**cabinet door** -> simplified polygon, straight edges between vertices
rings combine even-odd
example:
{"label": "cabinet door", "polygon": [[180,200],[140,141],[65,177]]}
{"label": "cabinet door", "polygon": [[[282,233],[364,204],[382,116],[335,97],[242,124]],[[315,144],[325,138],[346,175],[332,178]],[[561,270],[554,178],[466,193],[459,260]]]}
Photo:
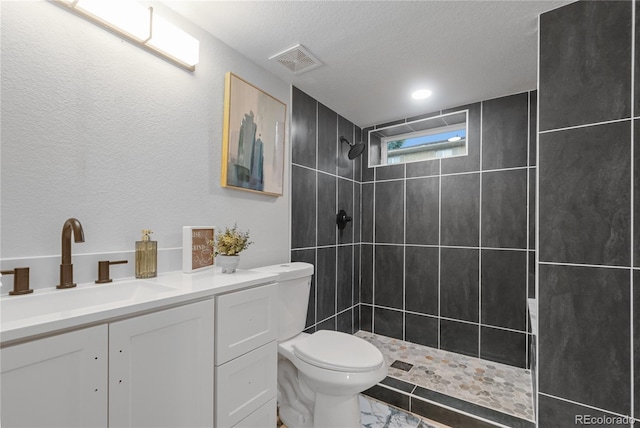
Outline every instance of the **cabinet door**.
{"label": "cabinet door", "polygon": [[213,423],[213,360],[214,304],[212,299],[112,323],[109,327],[109,361],[110,365],[109,380],[109,426],[116,427],[211,427]]}
{"label": "cabinet door", "polygon": [[259,287],[231,293],[217,297],[216,308],[217,321],[216,326],[216,365],[220,365],[256,348],[276,339],[278,318],[276,313],[277,303],[277,283]]}
{"label": "cabinet door", "polygon": [[0,364],[1,370],[0,381],[1,423],[2,427],[66,427],[70,428],[107,427],[107,325],[101,325],[0,349]]}

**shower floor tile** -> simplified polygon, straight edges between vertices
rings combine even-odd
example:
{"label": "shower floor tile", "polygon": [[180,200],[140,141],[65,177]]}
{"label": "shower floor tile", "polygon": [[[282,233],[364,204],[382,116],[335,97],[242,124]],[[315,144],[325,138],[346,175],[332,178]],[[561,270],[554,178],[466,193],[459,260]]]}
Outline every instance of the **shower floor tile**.
{"label": "shower floor tile", "polygon": [[[531,375],[529,370],[514,367],[420,345],[359,330],[355,335],[364,339],[376,346],[383,353],[388,369],[389,376],[435,392],[469,402],[505,414],[530,421],[534,420],[532,397]],[[414,365],[409,371],[390,366],[397,361]],[[408,367],[396,362],[395,367],[401,366]]]}

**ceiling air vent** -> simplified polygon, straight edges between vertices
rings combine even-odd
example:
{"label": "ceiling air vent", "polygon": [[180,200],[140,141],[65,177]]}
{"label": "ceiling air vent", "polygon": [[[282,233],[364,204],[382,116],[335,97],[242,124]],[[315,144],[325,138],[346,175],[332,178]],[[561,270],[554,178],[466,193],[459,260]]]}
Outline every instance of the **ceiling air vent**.
{"label": "ceiling air vent", "polygon": [[284,51],[270,57],[269,60],[274,60],[287,68],[295,74],[299,74],[318,67],[323,64],[307,50],[302,45],[298,44]]}

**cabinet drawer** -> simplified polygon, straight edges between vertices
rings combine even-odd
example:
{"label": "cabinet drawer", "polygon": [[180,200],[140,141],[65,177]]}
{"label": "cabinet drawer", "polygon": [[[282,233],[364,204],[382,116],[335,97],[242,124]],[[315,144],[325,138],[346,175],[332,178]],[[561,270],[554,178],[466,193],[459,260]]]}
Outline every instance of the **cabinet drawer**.
{"label": "cabinet drawer", "polygon": [[276,399],[275,397],[252,413],[233,427],[234,428],[268,428],[272,427],[275,428],[277,424],[277,406]]}
{"label": "cabinet drawer", "polygon": [[216,315],[215,332],[216,365],[220,365],[269,342],[277,339],[277,284],[263,286],[216,297]]}
{"label": "cabinet drawer", "polygon": [[277,343],[273,341],[257,349],[218,367],[215,370],[216,395],[215,426],[220,427],[231,427],[277,396]]}

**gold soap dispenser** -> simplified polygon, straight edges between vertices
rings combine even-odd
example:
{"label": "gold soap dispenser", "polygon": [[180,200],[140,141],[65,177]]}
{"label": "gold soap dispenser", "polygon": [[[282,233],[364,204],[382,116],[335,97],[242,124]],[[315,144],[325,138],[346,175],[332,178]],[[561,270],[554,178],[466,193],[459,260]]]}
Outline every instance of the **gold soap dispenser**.
{"label": "gold soap dispenser", "polygon": [[135,278],[151,278],[157,276],[157,241],[151,241],[149,235],[154,232],[148,229],[142,229],[142,241],[136,241],[135,247],[136,251]]}

